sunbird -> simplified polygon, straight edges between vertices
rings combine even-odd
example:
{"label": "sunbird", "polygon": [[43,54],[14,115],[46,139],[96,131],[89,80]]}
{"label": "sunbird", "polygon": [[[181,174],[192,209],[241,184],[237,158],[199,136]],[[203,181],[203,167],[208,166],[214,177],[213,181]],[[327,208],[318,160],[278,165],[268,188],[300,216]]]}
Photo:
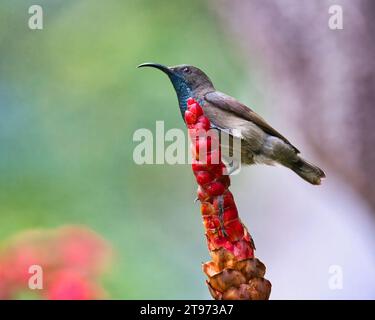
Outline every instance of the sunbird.
{"label": "sunbird", "polygon": [[325,176],[323,170],[300,157],[300,151],[287,139],[270,125],[260,116],[249,107],[228,95],[216,90],[211,80],[203,71],[196,67],[189,65],[180,65],[169,67],[156,63],[143,63],[137,67],[151,67],[159,69],[168,76],[176,92],[181,113],[183,117],[187,108],[187,99],[192,98],[199,102],[203,109],[205,116],[211,121],[211,127],[218,130],[222,133],[229,135],[233,139],[240,139],[241,145],[240,159],[241,163],[249,165],[258,163],[267,165],[280,164],[292,170],[303,179],[314,185],[319,185]]}

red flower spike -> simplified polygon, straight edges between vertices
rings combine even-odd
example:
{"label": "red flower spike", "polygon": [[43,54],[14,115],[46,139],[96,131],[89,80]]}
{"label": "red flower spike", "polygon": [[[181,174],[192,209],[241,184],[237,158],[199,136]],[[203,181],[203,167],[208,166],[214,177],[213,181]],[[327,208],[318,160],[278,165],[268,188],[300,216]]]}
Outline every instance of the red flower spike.
{"label": "red flower spike", "polygon": [[208,277],[207,285],[212,296],[216,299],[268,299],[271,288],[270,282],[264,278],[264,265],[256,259],[259,263],[254,263],[254,248],[252,239],[245,226],[241,223],[233,196],[229,190],[230,180],[225,166],[221,160],[221,152],[217,137],[206,134],[211,127],[210,121],[204,114],[204,110],[194,99],[189,98],[187,102],[187,110],[185,114],[185,118],[192,144],[193,161],[192,168],[199,186],[197,194],[201,204],[201,210],[207,243],[213,260],[204,264],[203,269]]}

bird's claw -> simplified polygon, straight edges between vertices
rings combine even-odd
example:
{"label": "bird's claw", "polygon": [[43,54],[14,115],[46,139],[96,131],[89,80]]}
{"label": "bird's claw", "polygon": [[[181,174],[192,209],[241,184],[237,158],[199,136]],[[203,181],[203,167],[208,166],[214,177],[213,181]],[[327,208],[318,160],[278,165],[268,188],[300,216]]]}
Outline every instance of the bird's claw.
{"label": "bird's claw", "polygon": [[219,219],[221,232],[222,232],[224,237],[227,237],[227,232],[225,231],[223,218],[224,212],[224,202],[223,195],[219,195],[218,198],[219,216],[218,214]]}

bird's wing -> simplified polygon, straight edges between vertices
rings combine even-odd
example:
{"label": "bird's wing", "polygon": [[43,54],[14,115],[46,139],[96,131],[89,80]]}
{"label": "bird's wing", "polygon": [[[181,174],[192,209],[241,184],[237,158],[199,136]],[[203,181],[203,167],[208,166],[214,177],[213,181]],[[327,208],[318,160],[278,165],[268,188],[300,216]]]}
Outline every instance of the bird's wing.
{"label": "bird's wing", "polygon": [[[215,114],[217,114],[218,110],[212,110],[212,108],[219,109],[225,113],[238,117],[244,120],[249,121],[255,124],[268,134],[279,138],[285,142],[293,147],[298,154],[299,150],[295,147],[282,135],[272,127],[260,116],[248,107],[238,101],[232,97],[217,91],[212,92],[208,93],[204,96],[205,101],[208,102],[207,106],[203,109],[207,110],[207,115],[215,125]],[[220,127],[224,126],[222,122],[219,126]],[[230,129],[236,129],[234,128],[227,128]],[[212,115],[210,118],[210,113]]]}

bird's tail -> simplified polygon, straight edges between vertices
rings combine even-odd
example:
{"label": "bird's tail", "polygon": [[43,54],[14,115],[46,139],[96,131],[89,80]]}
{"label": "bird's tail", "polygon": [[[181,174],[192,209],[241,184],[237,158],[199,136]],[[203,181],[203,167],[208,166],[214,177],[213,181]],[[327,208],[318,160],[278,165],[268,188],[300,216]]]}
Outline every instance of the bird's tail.
{"label": "bird's tail", "polygon": [[298,158],[297,162],[293,162],[293,165],[289,167],[297,174],[305,180],[310,183],[314,185],[320,185],[321,183],[321,179],[325,178],[326,177],[324,171],[318,167],[314,165],[299,157]]}

